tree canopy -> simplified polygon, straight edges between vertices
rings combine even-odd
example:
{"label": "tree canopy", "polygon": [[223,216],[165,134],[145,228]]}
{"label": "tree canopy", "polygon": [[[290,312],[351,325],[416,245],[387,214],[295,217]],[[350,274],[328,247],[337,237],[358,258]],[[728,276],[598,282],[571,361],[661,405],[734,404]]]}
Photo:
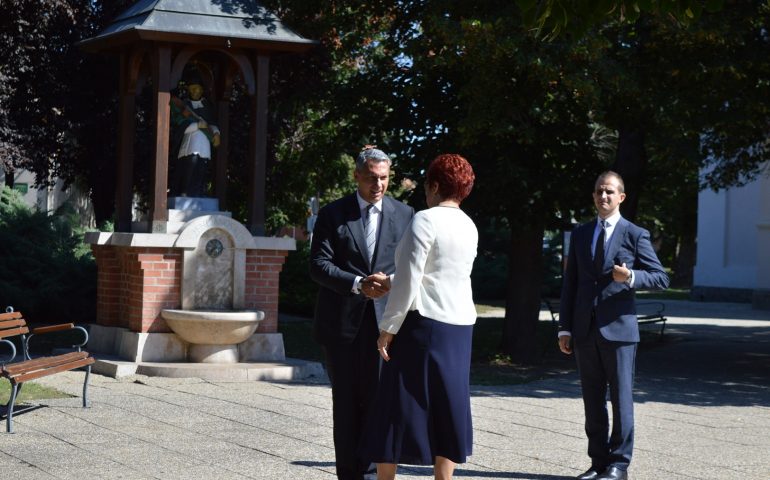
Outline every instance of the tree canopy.
{"label": "tree canopy", "polygon": [[[334,1],[268,0],[261,2],[301,34],[320,43],[310,54],[278,56],[271,61],[268,187],[268,225],[304,224],[308,199],[314,195],[324,202],[351,190],[352,158],[363,144],[375,144],[395,157],[395,193],[418,206],[422,198],[400,185],[403,178],[419,183],[427,163],[440,152],[459,152],[472,161],[478,182],[464,206],[477,222],[510,228],[504,350],[523,362],[535,359],[533,336],[540,304],[542,236],[593,216],[590,193],[597,173],[610,167],[621,171],[632,194],[623,212],[652,230],[671,265],[692,269],[683,259],[694,252],[697,189],[738,185],[761,172],[768,159],[767,142],[770,65],[769,10],[766,1],[619,1],[608,2],[424,0]],[[117,64],[112,60],[79,52],[73,43],[90,36],[132,1],[96,2],[89,0],[47,0],[49,15],[40,20],[31,9],[40,1],[0,2],[10,13],[0,24],[0,156],[6,169],[28,167],[42,180],[55,173],[89,188],[101,220],[109,218],[113,202],[116,126]],[[239,129],[231,141],[232,212],[244,208],[244,196],[238,194],[245,150],[247,129]],[[249,122],[240,90],[232,100],[232,116]],[[138,124],[147,126],[147,115],[140,102]],[[142,157],[141,131],[137,136],[137,158]]]}
{"label": "tree canopy", "polygon": [[704,13],[712,13],[720,11],[724,5],[724,0],[590,0],[577,1],[556,0],[515,0],[524,14],[524,20],[536,33],[539,37],[554,38],[563,35],[583,35],[592,28],[605,23],[609,20],[621,23],[633,24],[645,13],[669,18],[679,24],[685,26],[695,23]]}

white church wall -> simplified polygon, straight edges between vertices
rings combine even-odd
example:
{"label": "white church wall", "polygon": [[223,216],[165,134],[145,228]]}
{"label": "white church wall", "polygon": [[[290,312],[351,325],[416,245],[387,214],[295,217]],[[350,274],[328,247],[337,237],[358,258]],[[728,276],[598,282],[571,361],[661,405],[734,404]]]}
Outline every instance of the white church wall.
{"label": "white church wall", "polygon": [[766,175],[742,187],[717,191],[705,190],[699,194],[697,239],[698,243],[692,295],[695,299],[708,300],[725,300],[761,302],[763,290],[770,291],[770,179]]}

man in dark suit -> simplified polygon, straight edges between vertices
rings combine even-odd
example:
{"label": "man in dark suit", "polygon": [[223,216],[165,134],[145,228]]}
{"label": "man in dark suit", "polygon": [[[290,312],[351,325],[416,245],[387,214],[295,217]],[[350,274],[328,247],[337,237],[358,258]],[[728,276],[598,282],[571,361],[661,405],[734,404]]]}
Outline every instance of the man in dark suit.
{"label": "man in dark suit", "polygon": [[354,174],[358,192],[339,199],[320,209],[315,225],[311,245],[310,275],[320,286],[314,315],[314,338],[322,345],[326,359],[326,367],[332,386],[334,437],[337,477],[342,480],[353,479],[374,478],[374,467],[361,461],[356,454],[366,411],[378,380],[379,357],[376,344],[379,333],[377,322],[383,311],[387,298],[387,288],[373,279],[372,274],[393,274],[395,269],[394,252],[414,213],[412,208],[385,195],[389,181],[391,159],[380,150],[367,146],[357,158]]}
{"label": "man in dark suit", "polygon": [[[622,480],[628,478],[627,470],[632,457],[634,424],[632,392],[636,351],[640,340],[635,305],[635,291],[639,289],[664,289],[668,287],[669,280],[651,245],[649,232],[622,218],[618,209],[625,198],[623,179],[616,172],[607,171],[597,178],[593,197],[598,216],[597,220],[579,226],[572,232],[561,298],[559,320],[559,346],[562,352],[570,355],[574,348],[580,377],[585,413],[585,428],[588,439],[588,454],[592,461],[590,469],[576,478],[583,480]],[[606,398],[608,386],[612,408],[612,428],[610,432]]]}

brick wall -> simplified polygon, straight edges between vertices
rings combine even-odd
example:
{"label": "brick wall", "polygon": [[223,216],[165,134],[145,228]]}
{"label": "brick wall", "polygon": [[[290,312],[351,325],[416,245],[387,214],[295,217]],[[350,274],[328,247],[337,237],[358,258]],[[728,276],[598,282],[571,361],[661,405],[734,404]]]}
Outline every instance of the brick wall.
{"label": "brick wall", "polygon": [[245,284],[245,308],[263,310],[266,318],[260,323],[257,333],[272,333],[277,332],[279,289],[279,275],[288,252],[283,250],[248,250],[246,255]]}
{"label": "brick wall", "polygon": [[[182,249],[104,245],[91,245],[98,268],[97,301],[97,323],[105,326],[124,327],[134,332],[170,332],[160,314],[161,310],[168,308],[181,308]],[[288,252],[281,250],[247,250],[245,270],[245,308],[263,310],[266,318],[260,324],[258,333],[272,333],[277,331],[279,280],[279,275]]]}
{"label": "brick wall", "polygon": [[182,253],[181,249],[141,247],[128,247],[105,245],[92,245],[98,269],[97,298],[97,323],[101,325],[123,327],[135,332],[170,332],[160,316],[160,310],[167,308],[178,308],[181,304],[181,275]]}

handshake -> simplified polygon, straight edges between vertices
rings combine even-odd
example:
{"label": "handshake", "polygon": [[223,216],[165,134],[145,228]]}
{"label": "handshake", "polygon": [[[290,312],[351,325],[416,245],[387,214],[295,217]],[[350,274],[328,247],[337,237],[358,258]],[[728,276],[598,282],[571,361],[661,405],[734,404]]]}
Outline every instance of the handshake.
{"label": "handshake", "polygon": [[381,272],[377,272],[362,279],[359,286],[361,293],[368,297],[373,299],[381,297],[390,291],[391,285],[390,276]]}

